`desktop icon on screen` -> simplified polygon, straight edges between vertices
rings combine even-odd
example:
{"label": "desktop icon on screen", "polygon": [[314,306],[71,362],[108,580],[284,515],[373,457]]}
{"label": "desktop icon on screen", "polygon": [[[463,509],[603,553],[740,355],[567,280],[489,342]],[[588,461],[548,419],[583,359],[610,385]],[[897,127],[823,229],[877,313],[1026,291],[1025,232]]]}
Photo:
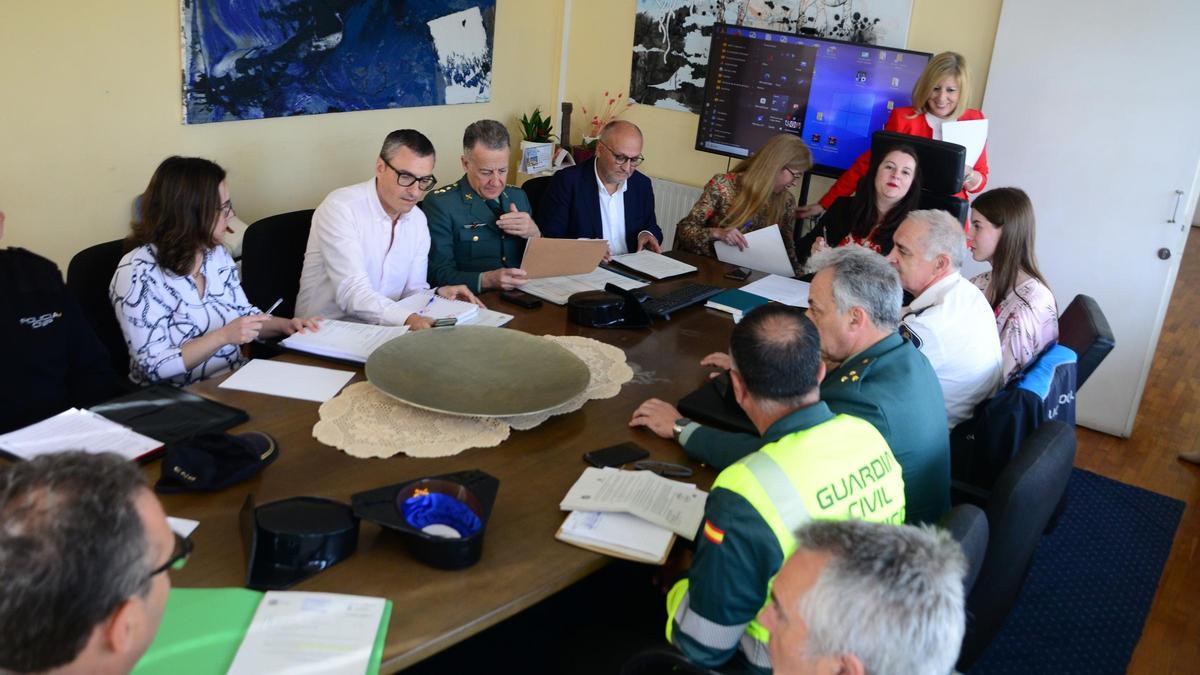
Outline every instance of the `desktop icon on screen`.
{"label": "desktop icon on screen", "polygon": [[898,88],[900,83],[899,79],[898,77],[895,77],[891,78],[891,86],[894,88]]}
{"label": "desktop icon on screen", "polygon": [[811,135],[811,139],[812,143],[817,144],[821,143],[821,135],[817,133],[815,133]]}
{"label": "desktop icon on screen", "polygon": [[860,52],[860,57],[864,59],[868,59],[870,56],[870,52],[866,50],[864,50]]}
{"label": "desktop icon on screen", "polygon": [[859,84],[864,84],[867,80],[867,75],[866,71],[857,71],[855,78],[855,82]]}
{"label": "desktop icon on screen", "polygon": [[817,121],[823,121],[824,117],[823,112],[819,111],[818,110],[815,117]]}
{"label": "desktop icon on screen", "polygon": [[837,138],[834,136],[829,136],[827,139],[827,144],[831,146],[836,146],[837,142]]}

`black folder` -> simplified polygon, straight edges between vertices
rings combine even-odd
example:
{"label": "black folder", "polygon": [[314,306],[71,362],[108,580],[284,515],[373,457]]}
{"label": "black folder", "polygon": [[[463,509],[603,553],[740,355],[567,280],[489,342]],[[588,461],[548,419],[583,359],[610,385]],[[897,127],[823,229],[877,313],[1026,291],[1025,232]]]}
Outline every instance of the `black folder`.
{"label": "black folder", "polygon": [[736,401],[728,372],[711,379],[697,390],[683,397],[677,405],[683,415],[697,422],[730,431],[758,435],[759,432]]}
{"label": "black folder", "polygon": [[184,390],[167,385],[151,385],[92,407],[91,411],[132,429],[137,432],[168,444],[191,437],[196,433],[212,431],[224,431],[250,419],[245,411],[213,401]]}

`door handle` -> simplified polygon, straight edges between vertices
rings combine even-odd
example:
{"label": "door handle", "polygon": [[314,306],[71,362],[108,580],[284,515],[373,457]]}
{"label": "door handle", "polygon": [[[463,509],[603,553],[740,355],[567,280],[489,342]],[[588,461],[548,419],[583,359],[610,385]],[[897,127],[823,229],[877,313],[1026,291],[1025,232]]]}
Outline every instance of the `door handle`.
{"label": "door handle", "polygon": [[1172,216],[1167,222],[1168,224],[1172,224],[1176,223],[1177,214],[1181,199],[1184,193],[1182,190],[1176,189],[1174,192],[1176,196],[1176,200],[1174,208],[1172,212]]}

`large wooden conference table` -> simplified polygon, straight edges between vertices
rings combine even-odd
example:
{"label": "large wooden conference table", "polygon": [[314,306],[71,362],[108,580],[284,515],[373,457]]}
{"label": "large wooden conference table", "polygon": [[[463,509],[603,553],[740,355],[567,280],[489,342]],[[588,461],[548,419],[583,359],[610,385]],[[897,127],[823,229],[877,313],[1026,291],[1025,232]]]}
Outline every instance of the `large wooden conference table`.
{"label": "large wooden conference table", "polygon": [[[487,306],[516,316],[506,327],[538,335],[582,335],[622,348],[636,376],[614,398],[590,401],[574,413],[553,417],[532,431],[516,431],[499,447],[471,449],[449,458],[417,459],[400,454],[388,459],[358,459],[316,441],[311,432],[318,419],[318,403],[217,388],[224,376],[193,386],[192,391],[245,410],[251,419],[230,432],[263,431],[278,439],[281,456],[256,478],[214,494],[161,495],[167,514],[201,521],[192,537],[196,550],[184,569],[172,572],[173,584],[182,587],[237,587],[245,584],[245,565],[237,515],[248,492],[258,504],[298,495],[319,496],[349,503],[351,494],[420,477],[478,468],[501,480],[497,497],[486,532],[482,560],[463,571],[442,571],[411,558],[399,535],[363,521],[356,554],[292,589],[386,597],[394,603],[381,668],[385,673],[399,671],[512,616],[604,567],[608,558],[555,540],[554,536],[566,515],[557,505],[585,467],[582,453],[629,440],[649,450],[652,458],[690,464],[697,472],[692,480],[707,489],[715,473],[687,460],[679,445],[627,425],[633,411],[644,399],[655,397],[674,402],[703,382],[706,373],[697,363],[707,353],[726,350],[733,323],[729,315],[699,305],[681,311],[668,321],[656,321],[650,329],[587,329],[569,322],[564,308],[547,303],[535,310],[516,308],[491,293],[482,297]],[[700,267],[698,273],[654,284],[646,289],[654,296],[689,281],[724,286],[741,285],[722,278],[729,265],[683,252],[671,256]],[[287,353],[278,359],[345,369],[353,367]],[[156,481],[161,463],[147,465],[146,474]],[[453,377],[454,365],[447,363],[447,377]],[[353,381],[364,380],[360,367]]]}

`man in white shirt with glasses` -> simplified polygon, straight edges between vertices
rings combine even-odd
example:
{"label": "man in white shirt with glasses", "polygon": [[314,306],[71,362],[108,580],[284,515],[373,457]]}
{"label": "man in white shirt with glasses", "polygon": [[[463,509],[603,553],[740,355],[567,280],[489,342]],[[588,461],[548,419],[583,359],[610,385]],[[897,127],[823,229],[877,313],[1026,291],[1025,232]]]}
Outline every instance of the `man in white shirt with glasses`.
{"label": "man in white shirt with glasses", "polygon": [[[297,314],[389,325],[406,325],[415,330],[431,327],[433,321],[417,314],[428,301],[427,275],[430,240],[425,214],[415,207],[436,183],[433,171],[436,157],[433,144],[417,130],[401,129],[387,135],[375,164],[375,175],[371,180],[332,191],[314,212],[296,304]],[[447,285],[436,289],[437,295],[481,304],[465,285]]]}

